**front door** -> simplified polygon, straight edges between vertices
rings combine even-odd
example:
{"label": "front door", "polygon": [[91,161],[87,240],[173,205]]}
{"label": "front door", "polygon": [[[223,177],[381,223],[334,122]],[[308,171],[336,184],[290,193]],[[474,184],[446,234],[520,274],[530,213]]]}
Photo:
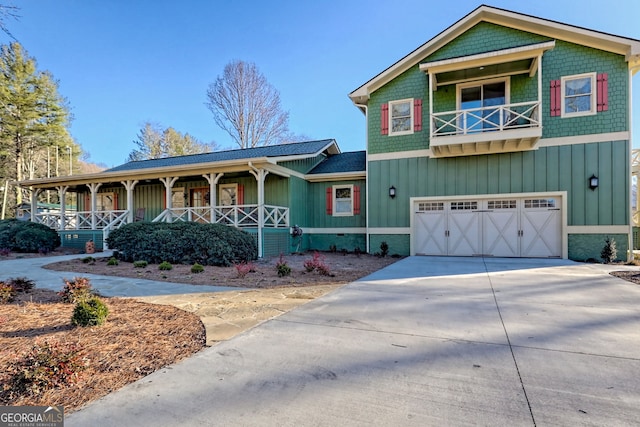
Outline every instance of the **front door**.
{"label": "front door", "polygon": [[208,209],[210,203],[209,192],[209,188],[205,187],[199,188],[192,188],[190,191],[190,200],[191,214],[189,220],[199,222],[209,222],[210,214],[210,209]]}

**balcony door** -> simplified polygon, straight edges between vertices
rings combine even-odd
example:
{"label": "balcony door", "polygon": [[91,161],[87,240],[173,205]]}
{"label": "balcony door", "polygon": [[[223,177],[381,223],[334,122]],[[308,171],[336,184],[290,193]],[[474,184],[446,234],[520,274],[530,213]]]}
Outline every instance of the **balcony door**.
{"label": "balcony door", "polygon": [[473,133],[500,129],[501,119],[500,108],[490,108],[492,107],[504,105],[508,103],[508,88],[506,80],[493,81],[481,83],[476,82],[471,84],[460,85],[458,96],[460,110],[468,110],[463,115],[463,121],[462,125],[466,133]]}

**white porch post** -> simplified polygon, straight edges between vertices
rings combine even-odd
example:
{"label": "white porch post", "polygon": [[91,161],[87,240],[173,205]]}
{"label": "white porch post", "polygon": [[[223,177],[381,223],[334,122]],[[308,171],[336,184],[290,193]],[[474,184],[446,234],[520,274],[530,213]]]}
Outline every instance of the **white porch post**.
{"label": "white porch post", "polygon": [[98,190],[102,183],[91,183],[86,185],[90,188],[91,196],[91,203],[90,207],[91,215],[91,230],[95,230],[97,225],[96,222],[96,214],[95,214],[97,206],[97,194]]}
{"label": "white porch post", "polygon": [[248,164],[253,169],[249,171],[256,179],[258,184],[258,257],[263,258],[263,239],[264,217],[264,182],[266,177],[269,172],[263,169],[258,169],[253,166],[254,165]]}
{"label": "white porch post", "polygon": [[32,189],[31,193],[30,206],[31,204],[30,221],[32,222],[36,222],[37,206],[37,197],[41,190],[39,189]]}
{"label": "white porch post", "polygon": [[208,182],[210,186],[209,196],[210,202],[210,223],[216,223],[216,219],[215,208],[217,205],[217,184],[219,180],[225,173],[211,173],[209,174],[203,174],[203,176]]}
{"label": "white porch post", "polygon": [[58,186],[56,188],[58,192],[60,204],[60,219],[59,230],[65,230],[66,226],[66,191],[68,190],[68,186]]}
{"label": "white porch post", "polygon": [[[166,207],[165,211],[169,212],[172,208],[172,188],[175,183],[179,177],[167,177],[163,178],[160,178],[160,180],[165,186],[165,203]],[[172,222],[172,215],[165,215],[165,222]]]}
{"label": "white porch post", "polygon": [[127,208],[128,212],[127,217],[127,222],[130,223],[134,222],[133,201],[133,192],[135,185],[140,181],[136,180],[129,180],[125,181],[121,181],[127,192]]}

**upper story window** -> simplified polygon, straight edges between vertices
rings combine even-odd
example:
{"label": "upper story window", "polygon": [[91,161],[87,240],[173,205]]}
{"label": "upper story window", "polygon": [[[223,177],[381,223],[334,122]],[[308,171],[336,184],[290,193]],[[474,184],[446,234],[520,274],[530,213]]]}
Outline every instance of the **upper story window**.
{"label": "upper story window", "polygon": [[422,130],[422,99],[412,99],[395,100],[388,103],[381,104],[381,134],[393,136],[413,134]]}
{"label": "upper story window", "polygon": [[389,118],[389,128],[390,130],[389,135],[400,135],[413,133],[413,99],[402,100],[389,102],[390,117]]}
{"label": "upper story window", "polygon": [[578,75],[561,77],[561,117],[570,117],[596,114],[596,73],[587,73]]}

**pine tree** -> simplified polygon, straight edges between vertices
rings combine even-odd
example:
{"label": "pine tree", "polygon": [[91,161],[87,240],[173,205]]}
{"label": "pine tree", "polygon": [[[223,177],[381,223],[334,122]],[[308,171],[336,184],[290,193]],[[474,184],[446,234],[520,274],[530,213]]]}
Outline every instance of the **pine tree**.
{"label": "pine tree", "polygon": [[[58,94],[58,84],[50,73],[45,71],[38,71],[35,59],[31,58],[18,42],[0,46],[0,159],[6,169],[0,171],[5,179],[20,181],[26,178],[34,178],[46,176],[47,147],[72,148],[73,153],[79,154],[80,150],[73,142],[68,130],[70,116],[65,99]],[[22,201],[22,192],[16,188],[15,202],[18,206]]]}

